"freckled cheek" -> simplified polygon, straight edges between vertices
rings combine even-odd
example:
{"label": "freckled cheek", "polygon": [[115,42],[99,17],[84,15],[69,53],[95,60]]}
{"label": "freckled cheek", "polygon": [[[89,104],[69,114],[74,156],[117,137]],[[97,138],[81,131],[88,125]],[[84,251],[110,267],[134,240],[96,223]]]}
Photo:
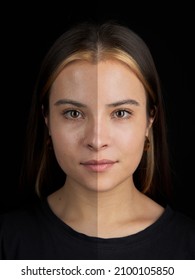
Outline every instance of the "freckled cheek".
{"label": "freckled cheek", "polygon": [[52,135],[53,147],[56,158],[57,161],[59,165],[66,174],[68,174],[68,170],[70,170],[72,165],[76,165],[76,163],[78,160],[78,153],[76,149],[75,136],[74,138],[73,134],[65,130],[65,131],[60,130],[62,131],[57,130],[59,131],[53,131]]}
{"label": "freckled cheek", "polygon": [[64,157],[62,158],[69,156],[75,149],[77,138],[73,130],[69,130],[65,127],[54,126],[52,130],[51,128],[51,134],[53,145],[54,151],[57,157]]}

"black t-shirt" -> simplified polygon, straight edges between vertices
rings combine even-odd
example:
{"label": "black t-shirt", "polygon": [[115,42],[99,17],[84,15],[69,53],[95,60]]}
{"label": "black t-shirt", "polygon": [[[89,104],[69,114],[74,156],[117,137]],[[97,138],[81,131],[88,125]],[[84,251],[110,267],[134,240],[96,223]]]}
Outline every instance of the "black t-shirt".
{"label": "black t-shirt", "polygon": [[51,210],[46,200],[30,209],[16,211],[0,215],[0,259],[14,260],[18,259],[23,260],[90,260],[102,259],[107,260],[177,260],[184,260],[195,259],[195,221],[191,219],[179,212],[175,211],[169,206],[166,207],[164,212],[160,218],[154,223],[145,229],[135,234],[126,237],[106,238],[91,237],[76,231],[67,225],[56,216]]}

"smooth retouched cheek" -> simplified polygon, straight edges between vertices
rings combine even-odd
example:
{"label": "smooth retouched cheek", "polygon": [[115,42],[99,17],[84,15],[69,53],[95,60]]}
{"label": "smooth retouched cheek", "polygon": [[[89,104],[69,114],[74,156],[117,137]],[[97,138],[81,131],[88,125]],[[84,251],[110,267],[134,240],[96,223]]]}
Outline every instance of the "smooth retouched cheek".
{"label": "smooth retouched cheek", "polygon": [[138,159],[142,153],[143,149],[143,144],[145,137],[146,126],[145,125],[145,120],[143,117],[142,121],[140,117],[140,121],[128,120],[125,124],[119,125],[115,125],[113,128],[113,132],[114,130],[115,137],[112,137],[112,142],[114,146],[118,148],[119,153],[123,154],[127,156],[134,155],[133,159],[138,156]]}

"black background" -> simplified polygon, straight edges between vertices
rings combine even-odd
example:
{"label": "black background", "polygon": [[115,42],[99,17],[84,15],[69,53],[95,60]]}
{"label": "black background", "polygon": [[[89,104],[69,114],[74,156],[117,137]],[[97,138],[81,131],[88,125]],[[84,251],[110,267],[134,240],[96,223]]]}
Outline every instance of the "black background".
{"label": "black background", "polygon": [[194,184],[194,151],[195,147],[194,134],[194,82],[195,78],[194,61],[194,12],[191,1],[180,4],[167,5],[158,1],[154,4],[139,2],[135,3],[130,1],[110,3],[105,1],[103,5],[98,2],[85,3],[81,1],[79,3],[54,2],[42,4],[30,3],[27,0],[26,4],[18,4],[9,3],[1,7],[1,98],[1,177],[0,210],[2,212],[12,209],[20,203],[20,199],[17,188],[24,141],[24,135],[33,87],[42,59],[51,45],[71,24],[85,20],[102,21],[109,19],[114,19],[127,25],[141,36],[149,47],[154,58],[160,77],[163,90],[167,116],[168,134],[174,183],[174,191],[175,207],[182,212],[195,219]]}

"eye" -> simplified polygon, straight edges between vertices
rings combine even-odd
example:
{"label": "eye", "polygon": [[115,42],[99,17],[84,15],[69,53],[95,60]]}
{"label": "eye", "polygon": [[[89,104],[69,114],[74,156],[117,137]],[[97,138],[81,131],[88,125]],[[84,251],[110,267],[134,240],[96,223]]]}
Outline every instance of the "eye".
{"label": "eye", "polygon": [[67,120],[68,119],[74,120],[83,118],[83,114],[77,110],[65,110],[64,112],[63,110],[63,114]]}
{"label": "eye", "polygon": [[121,119],[126,119],[130,118],[130,117],[132,114],[132,112],[127,110],[121,109],[120,110],[114,111],[112,115],[114,118]]}

